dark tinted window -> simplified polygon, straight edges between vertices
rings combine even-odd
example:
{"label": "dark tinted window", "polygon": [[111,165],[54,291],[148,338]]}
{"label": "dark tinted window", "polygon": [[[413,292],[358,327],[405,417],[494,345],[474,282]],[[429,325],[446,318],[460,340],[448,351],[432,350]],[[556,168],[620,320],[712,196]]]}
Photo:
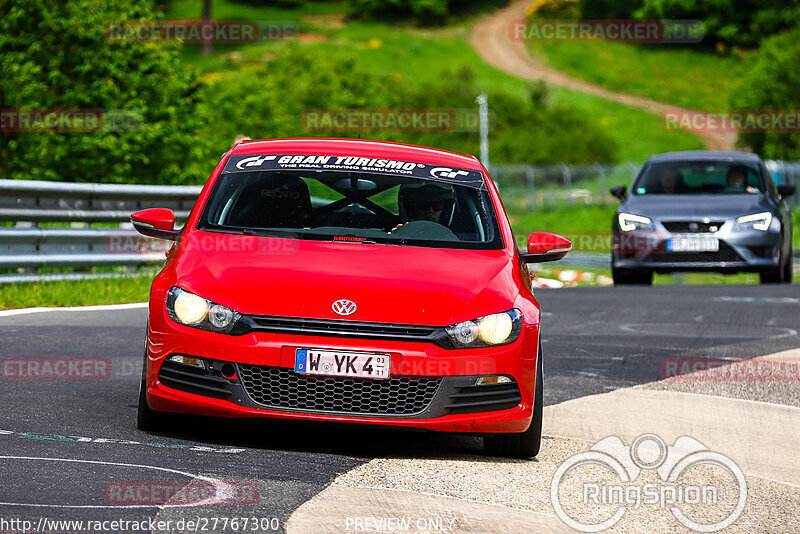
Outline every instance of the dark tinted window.
{"label": "dark tinted window", "polygon": [[703,162],[673,162],[651,163],[644,170],[635,183],[632,192],[637,195],[654,194],[757,194],[764,193],[767,189],[759,166],[735,162],[701,161]]}
{"label": "dark tinted window", "polygon": [[203,230],[229,232],[250,232],[258,234],[308,239],[331,240],[455,248],[503,248],[497,222],[488,192],[482,188],[403,176],[341,172],[268,171],[256,172],[223,173],[217,181],[208,201],[199,225]]}

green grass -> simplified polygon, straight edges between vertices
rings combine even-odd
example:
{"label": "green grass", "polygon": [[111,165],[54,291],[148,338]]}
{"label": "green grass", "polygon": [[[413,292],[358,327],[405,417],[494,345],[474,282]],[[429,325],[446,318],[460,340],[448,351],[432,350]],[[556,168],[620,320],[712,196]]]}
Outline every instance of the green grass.
{"label": "green grass", "polygon": [[[546,231],[562,235],[573,240],[573,251],[603,254],[610,254],[611,236],[611,221],[616,209],[616,204],[604,206],[585,206],[577,205],[555,209],[542,209],[531,211],[524,207],[524,200],[514,199],[503,199],[513,229],[517,245],[522,247],[526,246],[528,235],[534,231]],[[689,285],[708,284],[760,284],[758,273],[719,274],[694,272],[688,273],[654,274],[654,285],[663,285],[684,284]],[[565,269],[588,272],[598,275],[611,276],[610,269],[602,269],[587,267],[560,266],[556,263],[540,267],[536,274],[542,278],[557,278],[556,271]],[[800,250],[800,207],[793,209],[793,245],[795,250]],[[582,282],[577,285],[599,285],[595,282]]]}
{"label": "green grass", "polygon": [[611,90],[640,95],[662,102],[692,109],[719,110],[730,109],[729,96],[734,85],[745,73],[742,60],[732,56],[719,56],[710,52],[701,52],[684,47],[606,42],[555,42],[551,43],[533,43],[528,46],[531,53],[545,58],[548,64],[572,76],[586,80]]}
{"label": "green grass", "polygon": [[521,209],[506,200],[505,205],[517,241],[520,246],[526,244],[528,235],[534,231],[544,231],[559,234],[571,239],[574,243],[574,250],[579,251],[604,253],[611,251],[605,244],[610,243],[611,229],[611,223],[615,210],[616,205],[598,206],[575,205],[554,210],[546,209],[531,211]]}
{"label": "green grass", "polygon": [[[144,302],[148,300],[150,286],[155,272],[136,277],[77,281],[47,282],[31,282],[8,284],[0,284],[0,309],[8,309],[41,306],[72,306]],[[524,246],[530,233],[534,231],[547,231],[563,235],[573,240],[575,252],[609,253],[611,220],[617,205],[597,206],[576,205],[554,209],[527,210],[524,199],[513,198],[504,200],[518,246]],[[653,282],[657,285],[682,284],[759,284],[758,274],[746,273],[727,275],[712,273],[676,273],[672,274],[656,274]],[[557,279],[557,271],[566,269],[592,273],[598,275],[610,276],[610,269],[561,266],[555,263],[539,266],[536,270],[537,277]],[[800,207],[792,211],[796,222],[793,238],[795,249],[800,251]],[[579,286],[599,284],[593,282],[580,282]]]}
{"label": "green grass", "polygon": [[[242,4],[216,0],[213,9],[214,17],[220,19],[299,20],[301,32],[311,32],[326,37],[324,41],[303,43],[302,45],[319,52],[320,58],[355,54],[364,65],[375,72],[391,75],[410,83],[434,82],[440,79],[443,69],[453,71],[465,64],[475,70],[477,87],[481,90],[500,91],[528,98],[528,82],[498,70],[484,62],[467,41],[472,19],[462,19],[442,28],[422,29],[406,24],[394,24],[372,20],[346,20],[343,27],[317,28],[302,18],[305,14],[346,13],[348,8],[344,3],[309,3],[302,10],[289,10],[270,7],[248,7],[242,11]],[[704,145],[698,136],[686,132],[664,131],[659,116],[628,106],[576,91],[553,86],[548,88],[551,101],[554,105],[576,108],[595,118],[619,146],[618,160],[640,162],[654,153],[676,150],[702,149]],[[225,76],[252,63],[265,61],[281,47],[286,46],[286,42],[274,41],[215,48],[216,54],[210,58],[201,57],[199,45],[186,45],[183,50],[183,60],[197,68],[206,76],[213,77]],[[169,4],[168,18],[197,18],[200,5],[190,0],[180,0]],[[231,50],[242,56],[234,61],[230,55]]]}
{"label": "green grass", "polygon": [[[611,223],[617,206],[616,202],[606,205],[582,205],[562,206],[555,209],[544,208],[535,210],[529,210],[523,197],[504,198],[504,204],[518,244],[525,245],[529,234],[534,231],[545,231],[560,234],[573,240],[573,250],[587,252],[599,252],[604,253],[610,251],[601,243],[610,243]],[[793,250],[800,250],[800,206],[792,209],[793,219]]]}
{"label": "green grass", "polygon": [[[666,285],[736,285],[759,284],[760,280],[757,274],[753,273],[722,274],[716,273],[681,273],[661,274],[655,273],[652,284],[659,286]],[[530,264],[530,269],[537,278],[559,280],[559,271],[576,271],[582,273],[589,273],[594,276],[578,280],[568,285],[576,287],[587,287],[608,285],[600,282],[599,276],[611,277],[610,269],[591,267],[576,267],[565,265],[560,266],[556,263],[535,266]]]}
{"label": "green grass", "polygon": [[74,306],[144,302],[148,301],[150,288],[154,275],[149,274],[133,277],[70,281],[26,282],[7,284],[0,284],[0,309],[12,309],[30,307],[65,306]]}
{"label": "green grass", "polygon": [[681,273],[661,274],[655,273],[653,281],[653,285],[737,285],[760,284],[759,274],[755,273],[742,273],[730,274],[708,273]]}

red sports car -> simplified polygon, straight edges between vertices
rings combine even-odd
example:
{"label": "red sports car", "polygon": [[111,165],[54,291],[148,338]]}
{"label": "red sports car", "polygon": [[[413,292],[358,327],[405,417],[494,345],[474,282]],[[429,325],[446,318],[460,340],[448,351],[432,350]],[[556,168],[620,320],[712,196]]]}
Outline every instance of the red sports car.
{"label": "red sports car", "polygon": [[493,180],[474,156],[390,142],[317,138],[240,142],[216,166],[183,228],[174,230],[174,213],[161,207],[133,213],[132,222],[143,235],[176,241],[151,289],[145,361],[139,401],[138,426],[147,430],[164,424],[165,412],[238,418],[281,418],[386,425],[482,435],[489,453],[526,458],[539,453],[542,418],[542,366],[539,342],[540,312],[525,263],[561,259],[572,247],[568,240],[545,232],[531,234],[526,253],[519,252]]}

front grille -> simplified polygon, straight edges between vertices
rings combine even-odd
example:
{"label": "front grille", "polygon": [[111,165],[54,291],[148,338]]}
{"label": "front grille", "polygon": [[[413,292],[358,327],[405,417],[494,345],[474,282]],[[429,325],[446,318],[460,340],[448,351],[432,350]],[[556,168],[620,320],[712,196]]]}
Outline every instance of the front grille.
{"label": "front grille", "polygon": [[450,395],[451,402],[446,407],[454,414],[484,412],[508,409],[516,407],[521,401],[520,391],[516,383],[505,383],[503,384],[494,384],[476,385],[457,388],[454,393]]}
{"label": "front grille", "polygon": [[264,316],[250,316],[250,329],[256,331],[302,335],[367,338],[372,339],[426,342],[447,345],[447,338],[443,328],[437,327],[335,320]]}
{"label": "front grille", "polygon": [[662,223],[669,232],[676,233],[712,233],[718,231],[724,223],[724,221],[712,221],[708,222],[698,221],[671,221]]}
{"label": "front grille", "polygon": [[645,261],[652,263],[700,263],[739,262],[743,261],[739,254],[726,243],[720,240],[718,252],[667,252],[655,253],[648,256]]}
{"label": "front grille", "polygon": [[414,415],[424,411],[431,403],[441,383],[441,379],[415,378],[393,378],[385,380],[342,378],[308,378],[288,368],[238,364],[239,376],[246,392],[253,402],[264,408],[356,415]]}
{"label": "front grille", "polygon": [[196,394],[218,398],[226,398],[231,394],[227,387],[229,383],[226,379],[221,377],[212,375],[205,371],[182,364],[169,361],[165,361],[159,370],[158,379],[161,383],[167,386],[178,390]]}

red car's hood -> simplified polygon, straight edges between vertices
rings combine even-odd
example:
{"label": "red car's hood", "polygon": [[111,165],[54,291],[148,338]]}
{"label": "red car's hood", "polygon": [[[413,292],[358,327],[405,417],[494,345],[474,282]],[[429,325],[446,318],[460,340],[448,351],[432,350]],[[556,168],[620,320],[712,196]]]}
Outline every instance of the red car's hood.
{"label": "red car's hood", "polygon": [[[341,319],[372,322],[442,326],[510,309],[518,292],[513,280],[511,258],[502,250],[472,250],[329,242],[193,232],[182,239],[175,265],[178,286],[242,313],[277,316]],[[356,304],[358,310],[345,317],[332,312],[332,304],[339,299],[348,299]]]}

